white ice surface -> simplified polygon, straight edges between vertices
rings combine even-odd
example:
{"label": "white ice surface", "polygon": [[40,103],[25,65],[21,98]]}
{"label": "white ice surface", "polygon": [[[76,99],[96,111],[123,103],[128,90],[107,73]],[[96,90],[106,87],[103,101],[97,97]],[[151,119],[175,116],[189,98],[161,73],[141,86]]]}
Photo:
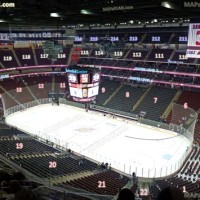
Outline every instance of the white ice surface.
{"label": "white ice surface", "polygon": [[112,118],[96,112],[87,112],[81,109],[64,105],[57,106],[49,104],[47,105],[42,105],[31,108],[24,111],[14,113],[6,118],[6,122],[21,129],[31,133],[36,134],[49,139],[73,150],[77,152],[101,162],[108,162],[113,167],[130,174],[134,171],[136,172],[138,176],[153,177],[158,177],[173,173],[177,169],[181,159],[189,145],[189,141],[184,137],[172,132],[149,126],[139,124],[139,123],[127,121],[120,119],[112,119]]}

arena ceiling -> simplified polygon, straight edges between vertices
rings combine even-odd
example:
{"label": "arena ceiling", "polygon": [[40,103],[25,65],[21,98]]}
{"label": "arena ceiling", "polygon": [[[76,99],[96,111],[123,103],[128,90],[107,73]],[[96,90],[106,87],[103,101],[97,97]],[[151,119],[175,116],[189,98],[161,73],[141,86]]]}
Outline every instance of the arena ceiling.
{"label": "arena ceiling", "polygon": [[[200,4],[190,5],[191,1],[177,0],[166,1],[162,0],[12,0],[14,1],[9,0],[0,2],[0,21],[14,26],[23,26],[27,25],[34,26],[55,26],[83,24],[97,24],[116,23],[116,24],[130,21],[134,23],[135,21],[154,20],[156,23],[156,20],[172,20],[175,18],[198,18],[199,16]],[[14,3],[12,4],[3,5],[3,2]]]}

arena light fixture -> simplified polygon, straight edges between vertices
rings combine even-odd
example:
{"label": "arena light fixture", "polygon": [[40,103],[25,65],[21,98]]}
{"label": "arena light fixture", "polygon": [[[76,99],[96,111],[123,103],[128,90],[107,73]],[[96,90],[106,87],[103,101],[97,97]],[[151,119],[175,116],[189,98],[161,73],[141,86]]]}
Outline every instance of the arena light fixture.
{"label": "arena light fixture", "polygon": [[163,1],[162,3],[161,1],[161,6],[169,9],[175,9],[175,5],[172,3],[167,1]]}
{"label": "arena light fixture", "polygon": [[53,17],[60,17],[62,16],[58,13],[50,13],[50,16]]}
{"label": "arena light fixture", "polygon": [[86,15],[90,15],[95,14],[89,10],[83,9],[79,12],[82,14]]}
{"label": "arena light fixture", "polygon": [[23,21],[23,19],[19,17],[15,18],[12,19],[15,21]]}

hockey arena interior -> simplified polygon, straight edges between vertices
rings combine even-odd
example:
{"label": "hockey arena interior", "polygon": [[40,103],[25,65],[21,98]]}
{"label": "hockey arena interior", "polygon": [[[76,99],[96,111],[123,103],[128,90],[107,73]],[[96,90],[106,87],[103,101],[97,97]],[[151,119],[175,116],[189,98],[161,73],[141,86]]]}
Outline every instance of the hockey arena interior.
{"label": "hockey arena interior", "polygon": [[167,1],[147,1],[113,0],[97,1],[79,0],[55,1],[51,0],[39,2],[35,0],[30,2],[22,0],[1,2],[0,13],[0,186],[0,199],[75,200],[105,200],[120,199],[118,195],[123,188],[129,188],[138,200],[156,200],[163,189],[168,188],[176,189],[183,195],[176,200],[191,199],[200,199],[200,122],[199,118],[200,106],[200,20],[198,16],[199,2]]}

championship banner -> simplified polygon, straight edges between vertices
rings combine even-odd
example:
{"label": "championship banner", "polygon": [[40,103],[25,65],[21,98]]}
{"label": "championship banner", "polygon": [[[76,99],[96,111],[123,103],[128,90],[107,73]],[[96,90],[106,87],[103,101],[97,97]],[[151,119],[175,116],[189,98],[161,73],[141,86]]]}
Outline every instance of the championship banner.
{"label": "championship banner", "polygon": [[188,42],[187,50],[186,53],[187,57],[192,58],[200,58],[200,23],[193,23],[189,25]]}

